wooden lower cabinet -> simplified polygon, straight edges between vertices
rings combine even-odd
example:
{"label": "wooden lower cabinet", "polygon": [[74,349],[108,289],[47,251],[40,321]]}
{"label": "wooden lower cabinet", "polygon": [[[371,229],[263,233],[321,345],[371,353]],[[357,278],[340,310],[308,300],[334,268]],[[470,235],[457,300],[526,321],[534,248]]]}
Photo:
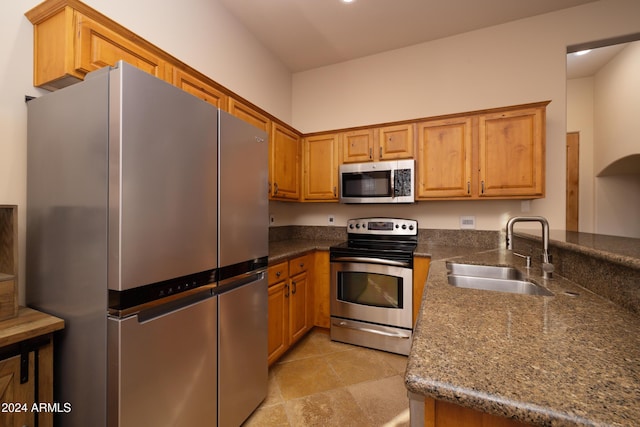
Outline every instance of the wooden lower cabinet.
{"label": "wooden lower cabinet", "polygon": [[314,255],[310,253],[268,267],[268,275],[269,288],[268,293],[268,363],[270,366],[313,327],[313,285],[312,280]]}
{"label": "wooden lower cabinet", "polygon": [[53,332],[64,328],[64,320],[24,307],[20,307],[17,316],[0,322],[0,404],[2,408],[0,415],[0,427],[28,426],[53,427],[53,411],[69,411],[73,409],[68,402],[54,402],[53,389]]}
{"label": "wooden lower cabinet", "polygon": [[35,426],[35,416],[37,412],[32,410],[32,406],[35,401],[35,384],[36,380],[34,377],[34,352],[28,352],[28,370],[26,383],[21,381],[21,356],[17,355],[4,360],[0,360],[0,405],[2,405],[2,410],[0,418],[0,427],[29,426]]}
{"label": "wooden lower cabinet", "polygon": [[268,364],[270,365],[281,356],[288,348],[288,317],[289,313],[288,306],[288,295],[289,291],[288,278],[273,285],[270,284],[268,290]]}
{"label": "wooden lower cabinet", "polygon": [[464,407],[448,402],[425,397],[424,412],[424,427],[527,427],[529,424],[490,414],[469,408]]}

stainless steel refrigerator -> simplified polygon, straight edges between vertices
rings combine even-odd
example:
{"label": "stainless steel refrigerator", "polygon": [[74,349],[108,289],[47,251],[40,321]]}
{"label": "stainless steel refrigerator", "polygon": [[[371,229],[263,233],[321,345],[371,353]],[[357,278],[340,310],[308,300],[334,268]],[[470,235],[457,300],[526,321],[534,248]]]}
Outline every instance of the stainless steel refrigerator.
{"label": "stainless steel refrigerator", "polygon": [[[170,426],[217,425],[219,389],[218,361],[223,361],[225,329],[226,296],[245,290],[247,281],[219,287],[219,266],[225,246],[218,238],[223,204],[218,198],[220,140],[222,134],[220,112],[214,107],[121,61],[117,66],[90,73],[85,81],[28,102],[27,243],[26,304],[65,319],[65,330],[55,337],[54,400],[71,403],[71,412],[55,414],[56,426]],[[254,300],[236,299],[233,312],[246,313],[245,322],[261,323],[267,312],[255,292]],[[259,274],[267,254],[251,255],[246,273]],[[267,222],[260,217],[261,202],[254,202],[255,222]],[[261,388],[266,396],[266,335],[265,331],[265,381]],[[246,245],[261,242],[259,234]],[[259,140],[267,137],[256,129]],[[263,233],[266,246],[266,224]]]}

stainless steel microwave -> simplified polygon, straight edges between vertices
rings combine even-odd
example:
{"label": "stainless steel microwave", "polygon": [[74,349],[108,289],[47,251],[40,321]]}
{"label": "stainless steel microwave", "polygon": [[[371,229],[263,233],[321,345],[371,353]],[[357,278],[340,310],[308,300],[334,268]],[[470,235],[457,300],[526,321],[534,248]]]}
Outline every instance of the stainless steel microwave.
{"label": "stainless steel microwave", "polygon": [[340,203],[414,203],[415,161],[411,160],[401,160],[363,163],[345,164],[339,166]]}

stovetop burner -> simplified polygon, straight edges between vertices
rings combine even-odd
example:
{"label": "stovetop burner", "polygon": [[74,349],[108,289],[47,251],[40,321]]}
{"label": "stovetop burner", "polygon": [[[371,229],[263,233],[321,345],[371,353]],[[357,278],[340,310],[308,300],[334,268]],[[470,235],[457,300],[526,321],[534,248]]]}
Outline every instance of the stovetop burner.
{"label": "stovetop burner", "polygon": [[350,256],[392,259],[411,259],[417,245],[417,234],[418,228],[417,221],[413,220],[389,218],[360,218],[347,221],[348,240],[330,248],[331,256]]}

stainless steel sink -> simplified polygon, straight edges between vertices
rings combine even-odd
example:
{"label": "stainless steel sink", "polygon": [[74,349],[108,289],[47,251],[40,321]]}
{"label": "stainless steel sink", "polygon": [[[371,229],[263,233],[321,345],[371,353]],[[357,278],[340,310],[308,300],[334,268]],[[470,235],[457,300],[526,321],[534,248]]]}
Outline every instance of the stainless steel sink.
{"label": "stainless steel sink", "polygon": [[515,268],[495,266],[462,264],[447,262],[446,266],[449,272],[448,277],[448,283],[457,287],[512,293],[529,295],[552,296],[555,295],[545,288],[525,279],[522,273]]}
{"label": "stainless steel sink", "polygon": [[455,275],[469,276],[502,279],[523,279],[523,274],[518,270],[512,267],[493,266],[483,265],[462,264],[451,262],[446,262],[446,266],[450,274]]}

